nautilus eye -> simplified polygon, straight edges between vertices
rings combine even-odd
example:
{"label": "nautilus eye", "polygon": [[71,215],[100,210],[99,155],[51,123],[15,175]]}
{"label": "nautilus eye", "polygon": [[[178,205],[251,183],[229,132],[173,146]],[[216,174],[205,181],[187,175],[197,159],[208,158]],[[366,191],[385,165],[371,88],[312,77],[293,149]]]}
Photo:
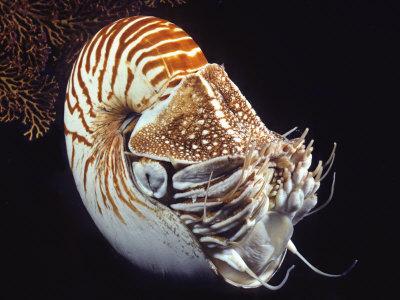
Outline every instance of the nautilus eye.
{"label": "nautilus eye", "polygon": [[138,185],[139,189],[145,194],[152,197],[158,198],[162,198],[166,194],[167,184],[168,179],[166,170],[160,163],[152,161],[154,162],[135,162],[132,164],[132,168],[135,180]]}
{"label": "nautilus eye", "polygon": [[[117,251],[133,263],[153,272],[191,277],[201,276],[213,279],[218,275],[231,285],[248,288],[264,286],[270,289],[278,289],[284,285],[292,268],[287,269],[285,278],[276,286],[269,282],[281,265],[288,250],[296,255],[314,271],[327,276],[340,276],[325,273],[312,266],[298,251],[291,240],[296,223],[327,205],[316,208],[318,188],[331,169],[335,156],[335,146],[325,165],[320,161],[312,171],[313,141],[304,144],[308,129],[298,138],[288,139],[290,132],[281,135],[268,129],[221,66],[208,63],[200,48],[182,29],[167,21],[148,16],[139,16],[119,20],[100,30],[84,47],[74,65],[67,88],[65,107],[65,134],[69,161],[78,190],[85,205],[97,226]],[[329,202],[333,194],[335,174],[333,180]]]}

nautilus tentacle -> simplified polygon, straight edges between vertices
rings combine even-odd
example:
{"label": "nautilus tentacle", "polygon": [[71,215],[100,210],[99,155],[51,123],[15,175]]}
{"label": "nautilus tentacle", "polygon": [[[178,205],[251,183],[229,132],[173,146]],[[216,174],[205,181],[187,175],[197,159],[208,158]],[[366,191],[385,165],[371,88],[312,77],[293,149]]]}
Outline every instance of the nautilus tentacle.
{"label": "nautilus tentacle", "polygon": [[288,248],[310,265],[297,251],[291,241],[295,224],[315,211],[320,181],[325,178],[332,166],[335,148],[324,166],[321,161],[313,172],[309,170],[312,162],[313,141],[304,145],[308,129],[298,138],[288,139],[293,130],[281,136],[267,129],[235,84],[230,80],[223,67],[209,63],[196,43],[181,29],[170,22],[153,17],[140,16],[119,20],[102,29],[85,45],[73,67],[67,89],[65,107],[65,131],[68,156],[77,187],[85,205],[97,226],[118,252],[137,265],[151,271],[187,276],[204,276],[212,278],[214,272],[232,285],[249,288],[263,285],[270,289],[280,288],[287,280],[291,267],[280,285],[272,285],[269,281],[282,264]]}

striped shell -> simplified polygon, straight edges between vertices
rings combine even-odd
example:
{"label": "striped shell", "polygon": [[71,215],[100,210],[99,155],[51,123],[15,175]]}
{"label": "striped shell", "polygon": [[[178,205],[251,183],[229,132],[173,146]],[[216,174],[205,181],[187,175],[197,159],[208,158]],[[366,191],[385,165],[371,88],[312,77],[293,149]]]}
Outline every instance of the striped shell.
{"label": "striped shell", "polygon": [[[271,289],[279,288],[287,278],[277,287],[267,283],[281,264],[287,249],[300,256],[290,239],[293,232],[293,225],[306,216],[317,203],[316,193],[323,169],[320,163],[314,171],[308,171],[311,164],[312,143],[304,145],[304,135],[292,140],[268,130],[221,66],[208,63],[200,48],[182,29],[167,21],[147,16],[120,19],[99,31],[84,47],[74,65],[67,88],[65,107],[65,137],[70,165],[81,197],[96,225],[117,251],[133,263],[154,272],[188,276],[200,275],[212,278],[217,274],[233,285],[243,287],[255,287],[263,285]],[[327,164],[333,162],[334,153]]]}

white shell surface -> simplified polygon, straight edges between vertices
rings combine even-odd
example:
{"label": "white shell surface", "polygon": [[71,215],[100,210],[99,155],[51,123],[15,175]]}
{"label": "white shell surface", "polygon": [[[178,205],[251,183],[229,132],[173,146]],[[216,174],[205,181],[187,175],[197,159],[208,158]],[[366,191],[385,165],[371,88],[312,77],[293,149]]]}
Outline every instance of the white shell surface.
{"label": "white shell surface", "polygon": [[[84,204],[98,228],[116,250],[133,263],[140,267],[153,272],[186,276],[202,274],[206,276],[214,276],[206,259],[196,239],[174,212],[165,206],[142,194],[132,183],[130,169],[124,157],[123,136],[120,129],[130,111],[142,112],[152,105],[162,95],[167,96],[179,82],[180,78],[189,72],[194,72],[206,62],[201,50],[185,32],[170,22],[149,16],[140,16],[119,20],[102,29],[84,47],[74,65],[67,88],[64,117],[67,152],[76,185]],[[170,48],[175,47],[175,54]]]}

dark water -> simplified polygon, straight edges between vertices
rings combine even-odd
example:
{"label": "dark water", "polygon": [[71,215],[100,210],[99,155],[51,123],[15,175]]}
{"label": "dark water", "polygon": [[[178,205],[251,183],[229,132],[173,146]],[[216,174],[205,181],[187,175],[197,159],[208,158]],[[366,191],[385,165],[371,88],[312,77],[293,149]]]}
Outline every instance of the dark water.
{"label": "dark water", "polygon": [[[230,287],[220,281],[208,286],[179,281],[172,282],[147,274],[128,263],[116,253],[98,231],[84,208],[77,192],[67,163],[62,125],[62,103],[58,105],[58,122],[46,137],[38,141],[26,142],[15,124],[0,124],[1,189],[0,200],[0,299],[219,299],[223,298],[270,299],[353,299],[387,295],[395,280],[395,273],[389,270],[398,257],[391,249],[397,234],[393,203],[399,201],[394,185],[400,179],[393,171],[398,151],[388,130],[396,128],[392,103],[396,98],[388,89],[394,84],[396,71],[392,71],[393,48],[389,45],[394,41],[399,27],[394,21],[399,12],[395,7],[371,5],[356,2],[340,4],[318,4],[311,1],[267,4],[263,1],[192,1],[179,8],[160,8],[146,12],[170,20],[186,30],[198,43],[210,62],[223,63],[228,73],[270,129],[283,133],[293,127],[310,128],[309,137],[315,139],[315,159],[326,159],[334,141],[339,144],[334,168],[337,173],[335,198],[328,208],[297,225],[294,239],[302,253],[318,266],[333,273],[342,272],[356,257],[360,264],[345,278],[333,279],[319,277],[289,255],[284,268],[295,262],[297,266],[287,284],[281,291],[273,292],[261,288],[249,291]],[[328,179],[319,192],[321,201],[329,196]],[[283,277],[282,270],[276,277]],[[382,284],[378,290],[374,284]]]}

